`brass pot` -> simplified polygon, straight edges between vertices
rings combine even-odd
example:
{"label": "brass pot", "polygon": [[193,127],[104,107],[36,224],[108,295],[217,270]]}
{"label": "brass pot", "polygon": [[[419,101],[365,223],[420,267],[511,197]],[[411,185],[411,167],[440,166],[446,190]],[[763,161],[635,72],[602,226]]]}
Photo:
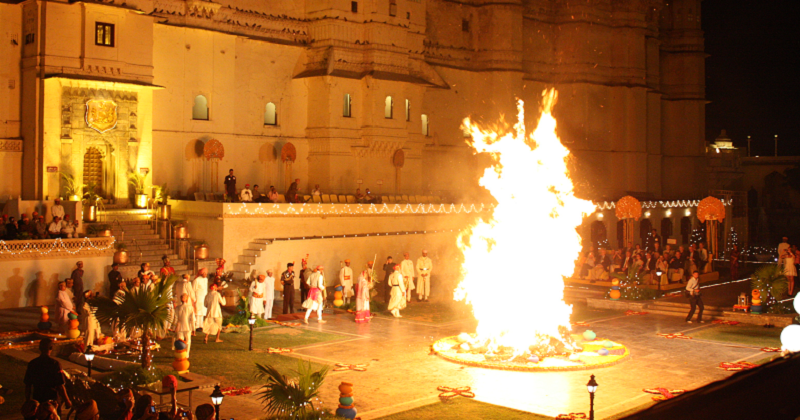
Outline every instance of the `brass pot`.
{"label": "brass pot", "polygon": [[117,251],[116,251],[113,257],[113,261],[116,263],[124,265],[125,264],[129,261],[129,257],[127,251],[125,250],[119,250]]}
{"label": "brass pot", "polygon": [[176,238],[181,239],[186,239],[187,237],[187,228],[184,226],[177,226],[176,228],[175,226],[174,234]]}
{"label": "brass pot", "polygon": [[171,205],[162,204],[158,204],[158,218],[161,220],[169,220],[171,217]]}
{"label": "brass pot", "polygon": [[135,197],[135,207],[141,209],[143,209],[147,207],[148,196],[145,194],[136,194]]}
{"label": "brass pot", "polygon": [[97,207],[95,206],[85,206],[83,209],[83,221],[86,222],[96,222],[97,220]]}
{"label": "brass pot", "polygon": [[209,249],[207,245],[200,245],[196,247],[195,248],[195,258],[201,260],[207,259],[209,255]]}
{"label": "brass pot", "polygon": [[97,231],[97,236],[100,237],[110,237],[112,236],[112,232],[110,229],[107,229],[103,230]]}

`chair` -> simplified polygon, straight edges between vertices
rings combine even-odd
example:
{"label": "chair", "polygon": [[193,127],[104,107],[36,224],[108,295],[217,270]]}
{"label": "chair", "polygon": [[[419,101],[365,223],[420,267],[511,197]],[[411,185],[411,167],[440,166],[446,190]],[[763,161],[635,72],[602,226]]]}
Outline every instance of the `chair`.
{"label": "chair", "polygon": [[303,201],[304,203],[307,202],[311,201],[311,197],[313,196],[309,195],[303,195]]}
{"label": "chair", "polygon": [[321,195],[312,195],[312,201],[315,203],[321,203],[322,201]]}
{"label": "chair", "polygon": [[347,203],[347,196],[345,195],[338,195],[339,203]]}
{"label": "chair", "polygon": [[383,196],[382,198],[382,202],[384,203],[391,204],[395,202],[394,197],[392,196]]}
{"label": "chair", "polygon": [[429,202],[429,201],[426,196],[421,195],[417,195],[416,198],[417,202],[423,204],[425,204]]}
{"label": "chair", "polygon": [[400,200],[401,200],[402,203],[409,203],[409,199],[408,195],[402,195]]}
{"label": "chair", "polygon": [[418,204],[417,197],[418,196],[411,195],[408,200],[410,204]]}
{"label": "chair", "polygon": [[331,194],[330,197],[331,203],[339,203],[338,196],[334,194]]}
{"label": "chair", "polygon": [[330,196],[327,194],[322,194],[321,197],[321,202],[324,203],[331,203]]}
{"label": "chair", "polygon": [[278,198],[277,203],[285,203],[287,202],[284,194],[278,194]]}
{"label": "chair", "polygon": [[195,201],[205,201],[205,198],[203,193],[199,192],[195,192],[194,195]]}
{"label": "chair", "polygon": [[354,195],[347,195],[346,198],[346,202],[349,203],[354,204],[356,203],[356,199]]}

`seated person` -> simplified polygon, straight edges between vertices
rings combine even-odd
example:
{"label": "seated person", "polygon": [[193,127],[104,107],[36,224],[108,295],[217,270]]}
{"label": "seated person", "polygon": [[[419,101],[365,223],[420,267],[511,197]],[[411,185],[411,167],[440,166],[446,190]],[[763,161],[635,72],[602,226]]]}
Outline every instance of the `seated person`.
{"label": "seated person", "polygon": [[312,196],[321,196],[321,192],[319,184],[315,184],[315,186],[311,193]]}
{"label": "seated person", "polygon": [[379,197],[372,195],[369,188],[367,188],[365,192],[365,196],[364,201],[367,203],[379,203]]}
{"label": "seated person", "polygon": [[36,239],[48,239],[49,237],[48,231],[48,227],[43,217],[45,216],[39,215],[36,220],[34,224],[34,233],[33,237]]}
{"label": "seated person", "polygon": [[684,272],[683,262],[680,252],[676,252],[674,256],[669,260],[668,267],[668,281],[672,284],[674,275],[677,274],[682,280]]}
{"label": "seated person", "polygon": [[18,220],[18,233],[27,233],[32,236],[33,235],[32,231],[33,227],[33,224],[28,217],[28,215],[23,213],[19,222]]}
{"label": "seated person", "polygon": [[619,272],[621,269],[623,263],[622,252],[619,248],[614,253],[613,258],[612,256],[611,272]]}
{"label": "seated person", "polygon": [[358,203],[365,203],[366,195],[361,192],[360,188],[358,188],[355,194],[355,198]]}
{"label": "seated person", "polygon": [[53,220],[48,226],[47,230],[50,238],[61,238],[63,237],[61,232],[62,228],[62,222],[60,217],[56,216]]}
{"label": "seated person", "polygon": [[253,200],[253,194],[251,190],[250,189],[250,185],[246,183],[245,188],[243,188],[240,193],[239,196],[241,202],[252,202]]}
{"label": "seated person", "polygon": [[259,185],[255,184],[252,191],[253,201],[253,202],[262,203],[266,201],[267,201],[266,195],[259,191]]}
{"label": "seated person", "polygon": [[268,201],[272,203],[278,203],[279,201],[279,195],[275,187],[274,186],[270,186],[270,190],[268,194]]}
{"label": "seated person", "polygon": [[77,221],[73,222],[70,218],[70,214],[66,214],[62,222],[62,226],[61,230],[62,238],[75,238],[77,234],[77,225],[78,227]]}
{"label": "seated person", "polygon": [[5,238],[9,240],[16,240],[18,235],[19,231],[18,223],[16,222],[14,217],[9,217],[8,222],[6,225],[6,233]]}

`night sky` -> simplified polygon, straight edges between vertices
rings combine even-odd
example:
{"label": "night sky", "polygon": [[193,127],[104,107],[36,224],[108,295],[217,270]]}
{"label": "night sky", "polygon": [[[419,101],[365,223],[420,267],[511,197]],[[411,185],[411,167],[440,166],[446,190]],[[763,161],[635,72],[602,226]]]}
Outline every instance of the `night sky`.
{"label": "night sky", "polygon": [[752,135],[752,155],[774,155],[774,134],[779,136],[778,155],[800,155],[800,23],[800,0],[703,0],[702,5],[702,26],[705,33],[705,49],[709,56],[706,60],[706,92],[709,103],[706,107],[706,140],[712,140],[725,128],[736,146],[746,147],[746,136]]}

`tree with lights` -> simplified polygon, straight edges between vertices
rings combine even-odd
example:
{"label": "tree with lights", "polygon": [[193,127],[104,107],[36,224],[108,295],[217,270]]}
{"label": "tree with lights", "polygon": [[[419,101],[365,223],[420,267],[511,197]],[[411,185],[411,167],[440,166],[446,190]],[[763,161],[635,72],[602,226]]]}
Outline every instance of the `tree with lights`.
{"label": "tree with lights", "polygon": [[141,343],[142,359],[142,368],[147,369],[151,366],[150,339],[158,330],[165,330],[168,325],[169,319],[168,303],[172,301],[172,287],[177,278],[175,275],[171,275],[155,283],[152,288],[142,287],[133,291],[126,290],[123,298],[119,302],[107,297],[99,296],[92,299],[88,302],[96,311],[96,317],[102,323],[110,323],[131,332],[137,329],[142,331]]}

